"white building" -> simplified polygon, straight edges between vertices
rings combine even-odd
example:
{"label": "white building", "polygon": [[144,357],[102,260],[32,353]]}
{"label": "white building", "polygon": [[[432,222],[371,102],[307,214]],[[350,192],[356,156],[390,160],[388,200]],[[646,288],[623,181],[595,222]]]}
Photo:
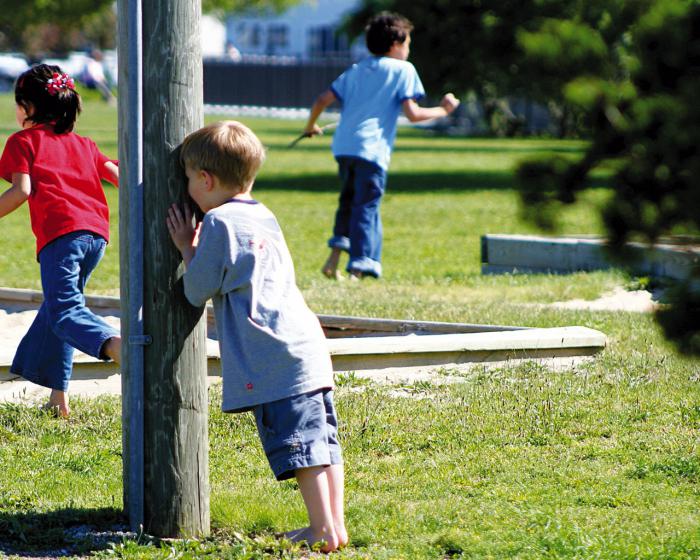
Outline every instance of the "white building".
{"label": "white building", "polygon": [[203,57],[218,57],[224,55],[227,41],[227,32],[225,24],[215,17],[203,15],[200,22],[201,28],[201,48]]}
{"label": "white building", "polygon": [[259,14],[252,13],[231,15],[226,18],[227,38],[243,55],[263,55],[288,56],[303,59],[327,56],[361,56],[365,51],[364,44],[349,45],[346,37],[337,35],[336,31],[343,17],[360,5],[360,0],[304,0],[302,3],[280,14],[271,13]]}

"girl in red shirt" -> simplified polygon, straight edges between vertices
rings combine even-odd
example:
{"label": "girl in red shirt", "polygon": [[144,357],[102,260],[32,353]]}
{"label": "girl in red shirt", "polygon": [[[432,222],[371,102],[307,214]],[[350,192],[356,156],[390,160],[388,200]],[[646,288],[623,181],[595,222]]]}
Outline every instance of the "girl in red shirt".
{"label": "girl in red shirt", "polygon": [[118,186],[118,166],[101,153],[93,141],[72,132],[81,107],[80,95],[75,91],[73,80],[57,66],[41,64],[29,69],[18,78],[15,88],[16,116],[21,130],[8,137],[0,162],[0,176],[13,185],[0,196],[0,218],[13,211],[28,200],[32,229],[36,237],[44,300],[30,329],[20,343],[10,371],[51,390],[48,406],[66,418],[70,412],[67,393],[74,347],[97,358],[119,361],[121,349],[120,334],[85,306],[84,289],[90,275],[101,259],[109,238],[109,211],[101,182],[102,178]]}

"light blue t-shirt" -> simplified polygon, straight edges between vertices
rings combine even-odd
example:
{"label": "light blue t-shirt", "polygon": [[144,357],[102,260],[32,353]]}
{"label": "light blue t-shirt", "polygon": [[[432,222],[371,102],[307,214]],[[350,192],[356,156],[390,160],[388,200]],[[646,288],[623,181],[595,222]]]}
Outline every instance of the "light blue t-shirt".
{"label": "light blue t-shirt", "polygon": [[383,56],[371,56],[350,67],[331,84],[331,90],[342,105],[340,122],[333,137],[332,150],[334,156],[355,156],[375,163],[385,170],[388,168],[392,149],[396,134],[397,121],[402,109],[402,103],[408,99],[419,99],[426,94],[416,70],[410,62]]}
{"label": "light blue t-shirt", "polygon": [[274,401],[319,389],[333,387],[333,373],[327,343],[317,316],[309,309],[296,285],[292,260],[279,225],[273,214],[263,204],[235,199],[207,212],[202,222],[197,250],[183,277],[186,298],[195,306],[203,305],[210,297],[213,303],[220,349],[223,383],[223,411],[242,411],[259,404]]}

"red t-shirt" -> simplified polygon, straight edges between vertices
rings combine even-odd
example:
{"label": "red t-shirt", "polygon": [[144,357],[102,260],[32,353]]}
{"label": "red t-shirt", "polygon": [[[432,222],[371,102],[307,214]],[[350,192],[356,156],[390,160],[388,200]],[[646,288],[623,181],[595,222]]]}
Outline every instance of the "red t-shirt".
{"label": "red t-shirt", "polygon": [[81,230],[91,231],[109,240],[109,210],[100,179],[110,180],[106,173],[105,164],[110,159],[101,153],[93,141],[72,132],[55,134],[51,125],[39,125],[15,133],[8,138],[0,162],[0,177],[11,183],[13,173],[29,174],[31,181],[31,193],[28,199],[32,228],[37,240],[37,255],[46,244],[62,235]]}

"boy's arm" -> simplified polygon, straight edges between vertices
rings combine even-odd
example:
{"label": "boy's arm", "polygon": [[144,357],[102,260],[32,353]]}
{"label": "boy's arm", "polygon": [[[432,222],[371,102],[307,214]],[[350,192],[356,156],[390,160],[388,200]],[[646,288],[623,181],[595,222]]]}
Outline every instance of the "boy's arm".
{"label": "boy's arm", "polygon": [[403,103],[403,111],[406,117],[413,123],[437,118],[444,117],[450,114],[459,106],[460,102],[452,93],[448,93],[442,99],[439,106],[433,107],[421,107],[412,99],[406,99]]}
{"label": "boy's arm", "polygon": [[322,134],[323,132],[316,122],[319,117],[327,107],[331,105],[337,99],[333,91],[329,89],[319,95],[312,106],[308,120],[303,133],[310,136]]}
{"label": "boy's arm", "polygon": [[23,173],[12,173],[12,186],[3,193],[0,197],[0,218],[10,213],[15,210],[20,206],[28,199],[31,192],[31,184],[30,175]]}

